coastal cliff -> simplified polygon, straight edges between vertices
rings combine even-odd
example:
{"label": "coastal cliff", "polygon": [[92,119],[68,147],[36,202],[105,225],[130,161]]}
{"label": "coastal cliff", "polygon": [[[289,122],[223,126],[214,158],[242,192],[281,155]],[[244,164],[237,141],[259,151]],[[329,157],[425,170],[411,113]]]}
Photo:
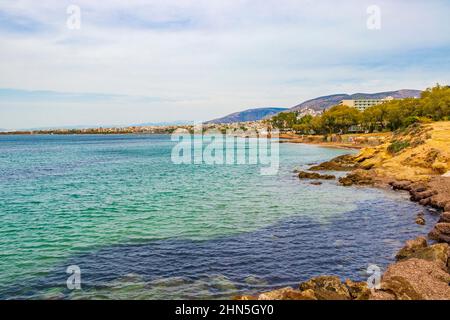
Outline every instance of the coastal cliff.
{"label": "coastal cliff", "polygon": [[[406,129],[382,137],[376,145],[362,149],[357,155],[344,155],[310,168],[308,172],[299,172],[299,178],[304,179],[321,178],[315,171],[351,171],[339,179],[339,183],[345,187],[357,185],[390,188],[394,190],[405,190],[411,194],[411,200],[427,206],[432,206],[441,211],[440,219],[428,236],[429,244],[424,235],[408,241],[396,256],[396,262],[390,265],[385,272],[377,289],[369,289],[366,282],[354,282],[348,279],[343,282],[336,276],[319,276],[300,284],[297,289],[288,287],[252,296],[239,296],[234,299],[246,300],[250,299],[265,300],[432,300],[450,300],[450,170],[450,120],[428,124],[414,125]],[[418,224],[426,223],[424,218],[419,214],[416,220]],[[307,141],[291,141],[317,143],[317,140],[311,139]],[[336,144],[342,147],[342,139],[337,139]],[[361,141],[367,142],[366,136]]]}

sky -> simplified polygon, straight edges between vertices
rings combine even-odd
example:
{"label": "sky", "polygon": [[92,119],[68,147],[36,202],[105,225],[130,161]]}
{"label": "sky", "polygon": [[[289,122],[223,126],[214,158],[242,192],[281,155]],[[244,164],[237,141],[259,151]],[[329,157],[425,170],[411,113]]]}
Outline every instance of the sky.
{"label": "sky", "polygon": [[[83,125],[96,126],[123,125],[152,122],[208,120],[241,110],[259,107],[291,107],[311,98],[338,93],[375,92],[403,89],[424,89],[437,83],[450,85],[450,1],[378,0],[166,0],[93,1],[89,0],[1,0],[0,5],[0,128],[11,129]],[[80,29],[73,28],[73,11],[67,11],[72,4],[80,9]],[[379,10],[379,17],[373,10],[373,5]]]}

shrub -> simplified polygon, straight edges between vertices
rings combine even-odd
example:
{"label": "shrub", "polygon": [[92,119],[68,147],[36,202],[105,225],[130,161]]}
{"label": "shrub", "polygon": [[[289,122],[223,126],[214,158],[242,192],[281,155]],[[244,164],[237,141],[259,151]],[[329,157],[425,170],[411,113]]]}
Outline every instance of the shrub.
{"label": "shrub", "polygon": [[396,140],[391,143],[387,149],[389,153],[394,154],[398,153],[404,149],[409,147],[410,145],[410,143],[406,141],[400,141]]}

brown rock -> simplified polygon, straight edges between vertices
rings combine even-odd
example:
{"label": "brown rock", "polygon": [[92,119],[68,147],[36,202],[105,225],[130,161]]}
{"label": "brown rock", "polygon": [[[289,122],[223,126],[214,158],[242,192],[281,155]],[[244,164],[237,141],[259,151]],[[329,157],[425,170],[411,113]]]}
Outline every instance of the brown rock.
{"label": "brown rock", "polygon": [[401,260],[407,258],[412,254],[420,249],[426,248],[428,244],[426,238],[422,236],[420,236],[415,239],[406,241],[405,246],[397,253],[396,258],[397,260]]}
{"label": "brown rock", "polygon": [[359,170],[357,170],[353,172],[344,177],[339,178],[339,182],[344,186],[359,185],[373,185],[374,181],[370,174],[366,172]]}
{"label": "brown rock", "polygon": [[317,179],[332,180],[336,178],[334,175],[322,175],[318,173],[307,172],[305,171],[300,171],[298,175],[299,178],[302,179]]}
{"label": "brown rock", "polygon": [[450,202],[446,202],[446,204],[444,206],[444,211],[446,212],[450,212]]}
{"label": "brown rock", "polygon": [[411,187],[412,183],[413,182],[405,180],[407,181],[394,181],[390,182],[390,184],[394,190],[411,190]]}
{"label": "brown rock", "polygon": [[302,283],[299,285],[300,291],[311,290],[313,291],[315,296],[319,300],[350,300],[351,296],[349,290],[341,281],[338,276],[319,276]]}
{"label": "brown rock", "polygon": [[450,212],[446,212],[442,213],[438,222],[441,223],[450,223]]}
{"label": "brown rock", "polygon": [[318,181],[314,181],[309,183],[312,185],[322,185],[322,182]]}
{"label": "brown rock", "polygon": [[425,225],[426,223],[426,221],[423,216],[417,216],[415,222],[416,224],[421,225]]}
{"label": "brown rock", "polygon": [[[436,194],[436,192],[431,190],[427,190],[429,191],[418,192],[414,191],[411,191],[411,200],[416,202],[422,200],[429,198]],[[430,201],[432,202],[432,198]]]}
{"label": "brown rock", "polygon": [[244,295],[240,296],[236,296],[232,297],[232,300],[258,300],[258,297],[256,296],[247,295]]}
{"label": "brown rock", "polygon": [[424,198],[426,199],[421,199],[419,202],[420,205],[427,206],[431,204],[431,198]]}
{"label": "brown rock", "polygon": [[447,266],[449,245],[445,243],[435,244],[431,246],[423,248],[420,248],[412,252],[405,257],[398,260],[401,260],[415,258],[433,262],[437,263],[441,268],[445,270]]}
{"label": "brown rock", "polygon": [[331,160],[309,168],[309,170],[316,171],[328,170],[331,171],[348,171],[354,169],[357,165],[355,161],[355,159],[353,155],[343,155],[335,158]]}
{"label": "brown rock", "polygon": [[430,232],[428,235],[429,238],[437,241],[450,243],[450,223],[444,222],[440,222],[435,225],[435,226]]}
{"label": "brown rock", "polygon": [[375,290],[370,293],[369,300],[396,300],[396,296],[394,294],[384,291],[379,290]]}
{"label": "brown rock", "polygon": [[441,234],[450,235],[450,223],[438,223],[435,225],[435,229]]}
{"label": "brown rock", "polygon": [[439,265],[433,262],[427,261],[420,259],[413,258],[399,262],[389,266],[382,278],[381,290],[394,295],[396,299],[403,300],[420,300],[424,299],[439,300],[446,300],[450,299],[450,286],[448,285],[450,281],[450,274],[442,270]]}
{"label": "brown rock", "polygon": [[258,297],[258,300],[317,300],[314,296],[312,291],[302,292],[298,290],[294,290],[294,289],[290,287],[285,287],[287,288],[283,288],[276,290],[260,294]]}
{"label": "brown rock", "polygon": [[345,285],[346,285],[349,291],[351,298],[355,300],[368,300],[370,296],[370,290],[366,282],[354,282],[349,279],[345,279]]}

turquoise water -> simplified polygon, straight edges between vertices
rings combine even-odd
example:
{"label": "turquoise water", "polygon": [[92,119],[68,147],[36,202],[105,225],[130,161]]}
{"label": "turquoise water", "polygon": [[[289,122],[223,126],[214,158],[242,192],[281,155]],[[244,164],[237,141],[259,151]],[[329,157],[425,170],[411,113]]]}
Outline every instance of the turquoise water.
{"label": "turquoise water", "polygon": [[[256,165],[176,165],[171,162],[171,150],[174,144],[167,135],[87,135],[83,136],[0,136],[0,298],[162,298],[221,298],[244,292],[253,292],[296,283],[311,276],[325,273],[365,280],[364,271],[371,262],[385,268],[405,240],[426,232],[428,228],[413,224],[416,213],[424,209],[408,201],[405,194],[365,188],[344,188],[331,181],[315,186],[296,178],[292,171],[349,152],[344,150],[292,144],[280,144],[280,171],[276,176],[262,176]],[[74,264],[80,266],[82,274],[82,290],[69,291],[66,287],[66,267]]]}

